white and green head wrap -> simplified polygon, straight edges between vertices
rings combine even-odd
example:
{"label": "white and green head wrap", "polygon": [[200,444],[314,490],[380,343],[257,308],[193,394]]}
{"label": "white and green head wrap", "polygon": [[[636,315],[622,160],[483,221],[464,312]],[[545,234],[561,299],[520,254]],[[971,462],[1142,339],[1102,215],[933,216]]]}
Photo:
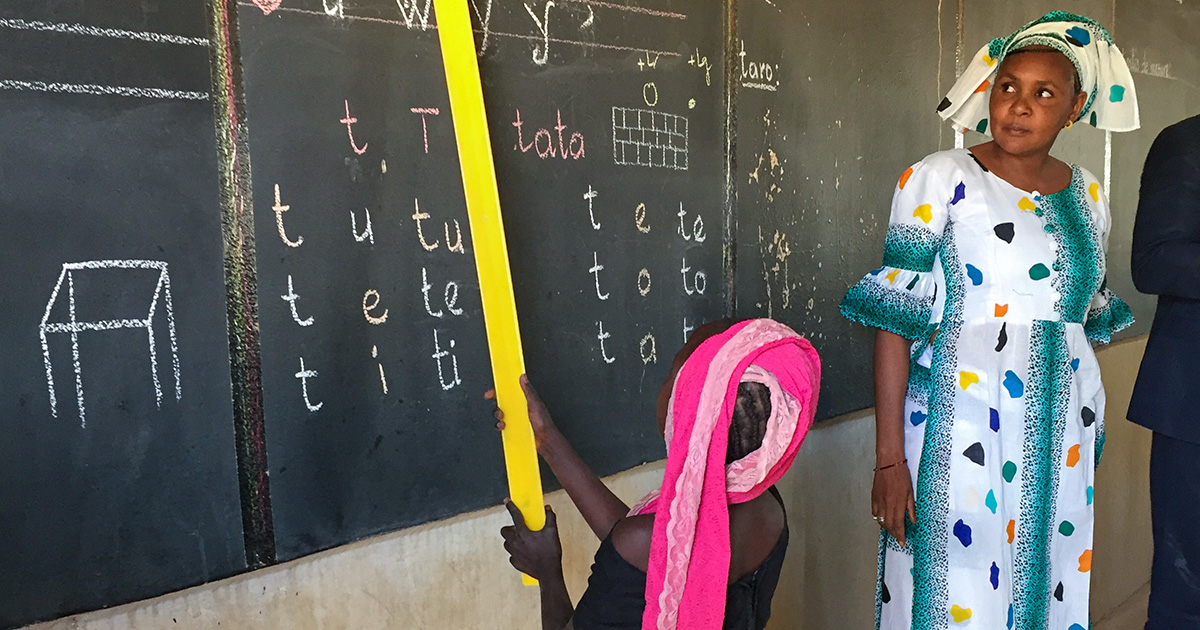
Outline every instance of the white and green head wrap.
{"label": "white and green head wrap", "polygon": [[1138,106],[1133,80],[1125,60],[1106,29],[1092,19],[1066,12],[1055,11],[1026,25],[1008,37],[995,39],[980,49],[938,107],[938,114],[960,130],[970,129],[989,134],[989,104],[991,89],[999,67],[1006,56],[1014,51],[1032,46],[1047,46],[1064,54],[1075,67],[1082,91],[1087,95],[1087,101],[1077,121],[1087,123],[1099,129],[1121,132],[1136,130],[1140,125]]}

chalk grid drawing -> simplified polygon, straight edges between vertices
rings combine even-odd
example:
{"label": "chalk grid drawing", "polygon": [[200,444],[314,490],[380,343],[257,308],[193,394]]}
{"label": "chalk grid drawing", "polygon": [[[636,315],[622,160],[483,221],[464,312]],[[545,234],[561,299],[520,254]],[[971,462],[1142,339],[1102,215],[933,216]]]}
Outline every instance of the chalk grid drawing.
{"label": "chalk grid drawing", "polygon": [[613,106],[612,113],[614,163],[624,165],[688,170],[688,121],[686,117],[651,110],[619,107]]}
{"label": "chalk grid drawing", "polygon": [[[79,341],[79,332],[143,328],[147,330],[150,365],[157,406],[161,408],[163,395],[159,377],[155,333],[155,316],[161,296],[163,301],[172,357],[173,374],[176,400],[181,400],[180,365],[167,262],[143,260],[99,260],[64,264],[49,299],[39,328],[52,415],[57,418],[57,401],[47,334],[63,333],[70,334],[77,401],[81,427],[86,428],[85,407]],[[149,305],[145,319],[114,319],[81,322],[76,319],[75,276],[78,272],[91,271],[102,269],[135,269],[158,270],[159,274]],[[64,281],[67,287],[67,301],[68,319],[64,322],[51,322],[51,313],[58,300]]]}

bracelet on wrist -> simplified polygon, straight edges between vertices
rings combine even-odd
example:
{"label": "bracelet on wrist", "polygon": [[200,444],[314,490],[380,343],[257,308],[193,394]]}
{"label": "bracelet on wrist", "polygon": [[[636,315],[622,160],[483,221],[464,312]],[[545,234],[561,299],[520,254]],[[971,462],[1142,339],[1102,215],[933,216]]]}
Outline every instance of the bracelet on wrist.
{"label": "bracelet on wrist", "polygon": [[901,460],[884,466],[878,466],[874,468],[874,472],[878,472],[896,467],[907,464],[907,457]]}

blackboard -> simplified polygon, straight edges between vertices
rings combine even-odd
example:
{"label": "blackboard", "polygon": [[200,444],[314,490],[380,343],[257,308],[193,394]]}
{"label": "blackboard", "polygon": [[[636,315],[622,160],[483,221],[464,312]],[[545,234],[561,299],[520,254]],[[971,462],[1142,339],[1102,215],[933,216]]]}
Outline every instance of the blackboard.
{"label": "blackboard", "polygon": [[142,598],[226,576],[245,569],[234,443],[218,185],[205,6],[201,0],[149,0],[140,3],[6,2],[0,10],[0,266],[5,280],[0,295],[0,342],[6,350],[0,364],[0,568],[0,628]]}
{"label": "blackboard", "polygon": [[[736,34],[732,85],[735,111],[736,163],[732,172],[737,194],[737,263],[735,280],[738,316],[772,316],[808,336],[823,355],[823,381],[818,419],[823,419],[872,406],[871,367],[872,338],[869,331],[842,318],[837,307],[846,290],[879,263],[894,181],[905,167],[939,148],[939,123],[931,108],[938,102],[939,52],[936,11],[920,20],[911,19],[912,6],[861,0],[829,4],[735,0]],[[953,76],[953,55],[947,57],[948,75]]]}
{"label": "blackboard", "polygon": [[[506,495],[500,442],[482,394],[492,384],[473,257],[432,4],[425,1],[297,2],[239,4],[239,36],[253,174],[265,415],[277,557],[287,559],[384,531],[495,504]],[[718,3],[654,2],[654,9],[616,3],[479,0],[473,3],[487,108],[529,372],[567,435],[599,473],[607,474],[662,457],[664,451],[653,420],[653,396],[688,328],[723,313],[729,288],[723,270],[725,203],[723,183],[722,13]]]}

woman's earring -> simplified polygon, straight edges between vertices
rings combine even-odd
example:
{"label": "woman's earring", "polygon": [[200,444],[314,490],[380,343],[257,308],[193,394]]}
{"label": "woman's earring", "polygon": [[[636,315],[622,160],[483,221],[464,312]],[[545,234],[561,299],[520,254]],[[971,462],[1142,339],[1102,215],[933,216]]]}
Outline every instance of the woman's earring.
{"label": "woman's earring", "polygon": [[1074,122],[1073,121],[1069,119],[1066,124],[1064,128],[1065,129],[1069,129],[1073,126]]}

